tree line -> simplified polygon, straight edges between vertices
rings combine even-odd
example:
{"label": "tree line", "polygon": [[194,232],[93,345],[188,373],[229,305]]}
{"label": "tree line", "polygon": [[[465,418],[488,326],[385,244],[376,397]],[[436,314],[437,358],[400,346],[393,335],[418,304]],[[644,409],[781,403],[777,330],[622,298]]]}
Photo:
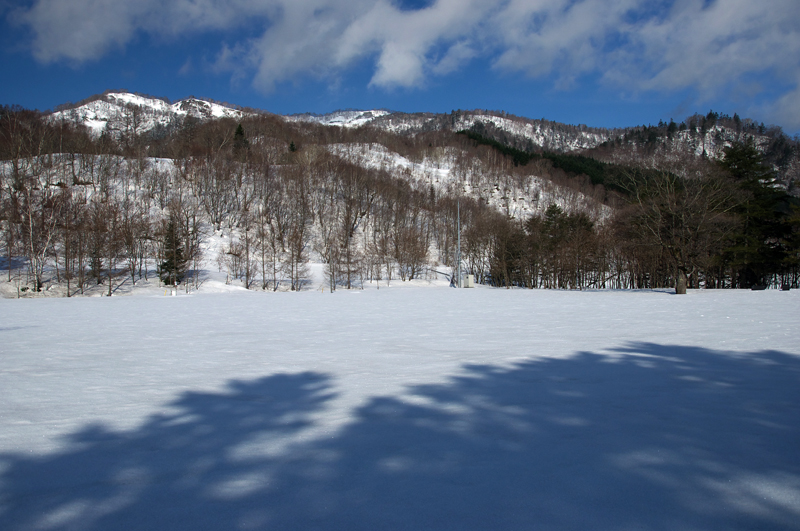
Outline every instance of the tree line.
{"label": "tree line", "polygon": [[582,213],[568,214],[552,205],[543,214],[503,226],[495,253],[492,284],[509,286],[577,288],[586,287],[658,288],[674,286],[679,293],[685,293],[687,287],[732,288],[797,287],[800,270],[800,202],[777,185],[774,173],[751,142],[729,146],[722,161],[683,160],[681,165],[665,161],[659,168],[630,168],[619,173],[618,184],[620,192],[614,215],[602,224],[594,223]]}
{"label": "tree line", "polygon": [[[774,184],[774,177],[753,144],[733,145],[720,165],[706,161],[663,164],[661,168],[614,167],[615,188],[610,190],[561,155],[532,157],[523,163],[503,146],[441,130],[405,136],[369,128],[345,129],[293,123],[268,115],[205,122],[189,119],[171,126],[169,131],[138,132],[133,109],[127,126],[97,137],[75,124],[51,122],[34,112],[5,106],[0,112],[0,228],[8,280],[36,292],[48,283],[66,286],[66,295],[82,293],[90,286],[102,284],[109,295],[122,283],[156,278],[165,285],[197,286],[202,281],[200,261],[215,258],[220,271],[251,290],[302,290],[309,284],[309,261],[323,262],[328,289],[354,288],[365,283],[413,280],[456,265],[456,211],[461,210],[462,266],[480,282],[498,286],[560,289],[686,287],[734,288],[767,285],[798,285],[798,218],[796,201]],[[456,182],[446,187],[411,180],[394,170],[366,166],[334,150],[330,146],[375,142],[410,159],[447,164]],[[528,217],[489,204],[489,192],[503,189],[508,197],[529,190],[534,176],[576,190]],[[608,166],[586,157],[571,161],[607,171]],[[207,247],[213,233],[224,243],[218,250]],[[584,208],[590,202],[609,207],[603,212]]]}

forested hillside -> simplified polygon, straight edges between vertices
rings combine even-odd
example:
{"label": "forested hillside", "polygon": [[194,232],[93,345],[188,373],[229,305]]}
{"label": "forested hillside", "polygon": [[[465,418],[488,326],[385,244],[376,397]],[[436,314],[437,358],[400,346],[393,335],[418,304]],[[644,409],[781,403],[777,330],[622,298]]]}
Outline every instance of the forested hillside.
{"label": "forested hillside", "polygon": [[796,196],[800,153],[797,143],[774,128],[711,113],[681,122],[620,130],[594,129],[483,111],[415,115],[377,111],[286,117],[192,98],[178,103],[122,93],[108,93],[48,114],[5,106],[0,113],[0,218],[3,282],[31,294],[50,288],[69,297],[102,287],[109,295],[119,283],[159,280],[166,285],[199,286],[209,263],[227,273],[228,281],[254,290],[308,290],[310,263],[323,263],[328,289],[355,288],[374,281],[410,280],[454,270],[457,258],[457,211],[461,211],[461,266],[481,283],[507,287],[584,288],[707,287],[799,286],[800,213]]}

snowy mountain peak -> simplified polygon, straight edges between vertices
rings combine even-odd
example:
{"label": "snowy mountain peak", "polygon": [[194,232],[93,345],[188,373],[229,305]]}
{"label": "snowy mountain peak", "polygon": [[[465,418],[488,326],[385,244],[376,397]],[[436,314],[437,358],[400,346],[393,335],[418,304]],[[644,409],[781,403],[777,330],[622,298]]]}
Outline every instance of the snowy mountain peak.
{"label": "snowy mountain peak", "polygon": [[171,107],[173,112],[179,114],[183,114],[203,119],[221,118],[223,117],[240,118],[248,114],[242,111],[230,107],[200,99],[191,97],[175,103]]}
{"label": "snowy mountain peak", "polygon": [[104,95],[104,99],[108,102],[123,106],[130,105],[147,108],[151,108],[155,110],[165,110],[169,108],[169,103],[164,100],[156,98],[148,97],[130,93],[116,93],[112,92]]}
{"label": "snowy mountain peak", "polygon": [[172,103],[162,99],[124,92],[108,92],[77,106],[52,113],[49,118],[54,121],[69,121],[86,125],[97,137],[105,131],[116,135],[128,131],[132,126],[139,135],[158,127],[166,127],[175,122],[186,117],[191,117],[201,120],[207,120],[226,117],[240,119],[250,113],[224,105],[192,97]]}

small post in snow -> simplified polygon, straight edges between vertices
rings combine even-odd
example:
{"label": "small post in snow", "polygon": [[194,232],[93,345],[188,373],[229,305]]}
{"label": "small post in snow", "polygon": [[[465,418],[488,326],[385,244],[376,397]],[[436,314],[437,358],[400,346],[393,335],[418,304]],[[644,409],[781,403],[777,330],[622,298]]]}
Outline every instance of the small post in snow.
{"label": "small post in snow", "polygon": [[457,282],[456,287],[461,288],[462,287],[461,270],[461,246],[460,223],[460,199],[457,203],[457,268]]}

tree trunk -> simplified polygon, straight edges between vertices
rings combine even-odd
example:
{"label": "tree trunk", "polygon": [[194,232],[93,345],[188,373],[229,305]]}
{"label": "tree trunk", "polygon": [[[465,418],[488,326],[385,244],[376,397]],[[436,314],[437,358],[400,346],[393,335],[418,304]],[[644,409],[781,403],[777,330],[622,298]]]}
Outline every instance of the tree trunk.
{"label": "tree trunk", "polygon": [[687,277],[685,271],[679,270],[677,275],[676,284],[675,288],[676,294],[686,294],[687,290]]}

